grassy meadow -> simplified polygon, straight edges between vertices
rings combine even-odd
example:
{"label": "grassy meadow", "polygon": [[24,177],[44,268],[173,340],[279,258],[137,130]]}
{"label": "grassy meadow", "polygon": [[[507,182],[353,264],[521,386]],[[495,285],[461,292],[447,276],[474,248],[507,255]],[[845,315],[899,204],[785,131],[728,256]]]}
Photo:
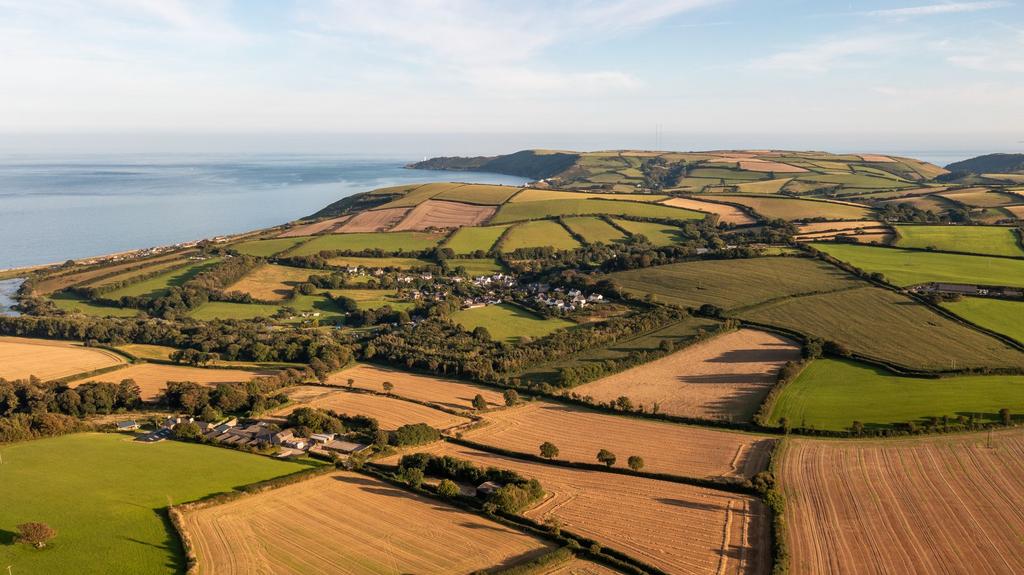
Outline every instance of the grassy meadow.
{"label": "grassy meadow", "polygon": [[602,219],[598,217],[583,216],[585,217],[574,217],[565,219],[565,223],[570,230],[582,237],[589,243],[610,243],[626,238],[625,234]]}
{"label": "grassy meadow", "polygon": [[444,245],[460,255],[470,254],[477,251],[487,252],[510,225],[501,225],[499,226],[467,227],[460,228],[452,234]]}
{"label": "grassy meadow", "polygon": [[137,296],[151,298],[156,298],[166,294],[171,287],[178,287],[184,284],[199,274],[211,268],[220,262],[220,258],[211,258],[194,262],[188,266],[170,271],[140,282],[128,285],[119,289],[103,294],[103,298],[116,300],[124,296]]}
{"label": "grassy meadow", "polygon": [[595,215],[599,214],[665,218],[680,220],[698,220],[706,217],[703,213],[656,204],[616,200],[594,199],[558,199],[526,202],[511,202],[502,206],[491,222],[502,223],[565,215]]}
{"label": "grassy meadow", "polygon": [[570,327],[576,325],[572,322],[557,318],[542,318],[518,306],[510,304],[498,304],[483,307],[461,310],[451,315],[451,319],[468,330],[472,330],[480,326],[487,328],[493,339],[505,341],[513,343],[519,341],[524,335],[532,338],[542,337],[557,329]]}
{"label": "grassy meadow", "polygon": [[677,243],[682,237],[680,228],[664,224],[649,222],[642,222],[620,219],[614,219],[615,223],[622,228],[626,230],[631,234],[635,235],[639,234],[645,236],[653,245],[661,247]]}
{"label": "grassy meadow", "polygon": [[69,292],[60,292],[50,297],[50,300],[55,304],[57,308],[67,312],[74,312],[96,317],[133,317],[139,314],[140,310],[129,308],[121,308],[99,304],[91,301]]}
{"label": "grassy meadow", "polygon": [[347,250],[358,251],[372,249],[379,249],[385,252],[417,251],[432,248],[444,238],[442,234],[419,232],[366,232],[364,233],[352,233],[317,236],[313,239],[292,251],[289,255],[314,255],[324,251],[340,251]]}
{"label": "grassy meadow", "polygon": [[[10,565],[12,574],[39,575],[130,573],[134,575],[185,573],[185,555],[162,510],[170,504],[179,504],[221,492],[232,491],[235,487],[299,471],[306,466],[219,448],[172,441],[148,444],[131,441],[131,435],[83,433],[0,446],[4,464],[0,468],[0,492],[6,493],[0,511],[0,569]],[[19,544],[9,544],[16,525],[33,520],[47,523],[58,532],[48,549],[38,551]]]}
{"label": "grassy meadow", "polygon": [[789,221],[802,220],[814,218],[823,218],[831,220],[853,220],[866,219],[871,216],[871,212],[868,208],[844,204],[823,201],[787,198],[770,196],[740,196],[716,195],[715,199],[749,207],[758,214],[767,219],[781,219]]}
{"label": "grassy meadow", "polygon": [[1024,302],[994,299],[968,297],[956,302],[946,302],[941,305],[957,315],[985,328],[1010,337],[1024,344]]}
{"label": "grassy meadow", "polygon": [[505,252],[509,252],[520,248],[543,247],[549,246],[558,249],[574,249],[580,247],[579,242],[573,238],[563,226],[556,221],[550,220],[538,220],[521,223],[515,226],[504,239],[501,250]]}
{"label": "grassy meadow", "polygon": [[1018,260],[991,257],[917,251],[833,243],[811,243],[813,247],[843,261],[870,272],[881,272],[890,283],[901,286],[907,286],[930,282],[973,283],[987,285],[1024,286],[1024,259]]}
{"label": "grassy meadow", "polygon": [[299,244],[309,240],[309,237],[294,237],[290,238],[286,238],[259,240],[253,240],[231,245],[230,247],[241,254],[259,257],[270,257],[279,253],[286,251]]}
{"label": "grassy meadow", "polygon": [[460,267],[464,268],[469,275],[473,277],[492,274],[504,271],[502,265],[494,259],[485,258],[483,259],[456,259],[448,260],[448,264],[452,270]]}
{"label": "grassy meadow", "polygon": [[1003,256],[1024,257],[1024,252],[1021,248],[1012,227],[974,226],[895,225],[898,234],[897,247],[926,249],[933,249],[941,251],[954,251]]}
{"label": "grassy meadow", "polygon": [[999,410],[1005,407],[1017,414],[1024,413],[1024,376],[962,376],[946,378],[918,378],[897,376],[880,368],[858,362],[832,359],[819,359],[812,362],[779,396],[773,406],[769,422],[776,425],[785,416],[791,426],[831,430],[848,430],[854,421],[860,421],[867,427],[883,427],[893,423],[923,422],[926,418],[975,414],[990,420],[997,420]]}

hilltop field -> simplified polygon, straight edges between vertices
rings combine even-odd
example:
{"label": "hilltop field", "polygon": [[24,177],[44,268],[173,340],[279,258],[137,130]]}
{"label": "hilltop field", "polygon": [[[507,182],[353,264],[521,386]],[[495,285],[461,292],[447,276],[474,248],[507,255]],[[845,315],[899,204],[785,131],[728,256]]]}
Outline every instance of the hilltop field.
{"label": "hilltop field", "polygon": [[[437,182],[373,189],[340,199],[308,217],[247,234],[12,272],[20,280],[17,315],[0,316],[0,564],[16,573],[495,573],[529,575],[1013,572],[1021,571],[1019,439],[1024,407],[1024,186],[1003,158],[984,159],[950,170],[914,159],[881,154],[770,150],[572,152],[529,150],[503,156],[431,159],[413,166],[439,170]],[[523,185],[505,186],[443,181],[477,169],[519,176]],[[43,522],[57,532],[41,550],[17,539],[26,522]]]}

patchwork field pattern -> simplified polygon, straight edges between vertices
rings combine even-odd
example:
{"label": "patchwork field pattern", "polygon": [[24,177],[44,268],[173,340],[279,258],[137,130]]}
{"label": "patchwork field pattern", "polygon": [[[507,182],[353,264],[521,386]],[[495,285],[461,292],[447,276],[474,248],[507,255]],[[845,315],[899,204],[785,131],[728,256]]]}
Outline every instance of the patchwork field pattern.
{"label": "patchwork field pattern", "polygon": [[744,196],[714,195],[715,199],[747,206],[760,215],[769,219],[781,219],[792,221],[816,218],[821,218],[837,220],[845,220],[866,219],[872,214],[868,208],[854,205],[831,202],[764,196]]}
{"label": "patchwork field pattern", "polygon": [[642,404],[649,410],[657,402],[660,413],[696,418],[749,421],[776,380],[778,371],[786,361],[800,360],[800,348],[796,343],[772,333],[749,329],[739,329],[690,346],[659,359],[575,388],[575,392],[603,402],[613,401],[620,396],[629,397],[634,404]]}
{"label": "patchwork field pattern", "polygon": [[291,228],[280,234],[276,237],[284,238],[308,236],[323,233],[328,233],[334,231],[352,217],[347,215],[338,217],[296,226]]}
{"label": "patchwork field pattern", "polygon": [[619,200],[595,199],[561,199],[529,202],[514,202],[503,205],[493,220],[494,223],[501,223],[555,216],[584,215],[623,215],[672,219],[684,221],[704,218],[706,214],[658,204]]}
{"label": "patchwork field pattern", "polygon": [[270,370],[212,369],[151,363],[142,363],[128,366],[122,369],[92,377],[88,377],[72,381],[69,385],[73,387],[91,381],[119,382],[125,379],[132,379],[141,388],[141,396],[144,401],[156,401],[166,389],[167,382],[192,382],[212,387],[222,383],[234,383],[247,382],[258,376],[274,374]]}
{"label": "patchwork field pattern", "polygon": [[549,220],[528,221],[517,225],[507,233],[501,246],[502,251],[509,252],[520,248],[543,247],[548,246],[557,249],[574,249],[580,247],[579,242],[571,236],[565,228],[556,221]]}
{"label": "patchwork field pattern", "polygon": [[843,261],[868,271],[882,273],[889,282],[902,287],[930,282],[970,283],[988,285],[1024,287],[1024,259],[1013,259],[909,250],[842,244],[814,243],[813,247]]}
{"label": "patchwork field pattern", "polygon": [[151,258],[130,261],[123,263],[86,270],[52,274],[37,281],[34,290],[36,294],[45,295],[76,285],[83,284],[106,275],[122,272],[126,272],[135,267],[142,266],[147,267],[157,265],[164,265],[172,261],[184,262],[184,258],[195,254],[194,250],[189,250]]}
{"label": "patchwork field pattern", "polygon": [[492,388],[432,376],[415,374],[384,367],[361,364],[355,367],[331,374],[327,382],[332,385],[347,386],[349,378],[353,380],[353,387],[379,392],[383,390],[382,385],[386,380],[395,386],[391,393],[397,396],[434,403],[452,409],[470,410],[475,395],[482,395],[491,408],[504,407],[503,393]]}
{"label": "patchwork field pattern", "polygon": [[473,205],[464,203],[436,200],[431,199],[423,202],[414,208],[396,225],[390,228],[395,231],[459,228],[465,226],[474,226],[481,225],[493,216],[496,210],[494,206]]}
{"label": "patchwork field pattern", "polygon": [[358,252],[364,250],[381,250],[385,252],[416,251],[428,249],[434,246],[444,238],[443,234],[420,232],[395,232],[393,233],[348,233],[317,236],[293,251],[289,255],[314,255],[324,251],[339,251],[350,250]]}
{"label": "patchwork field pattern", "polygon": [[597,472],[568,469],[505,457],[440,441],[419,451],[455,456],[481,465],[513,470],[529,478],[538,479],[550,497],[523,515],[541,522],[552,516],[561,520],[565,529],[595,540],[670,573],[719,573],[725,575],[760,574],[769,572],[767,517],[762,502],[752,497],[657,480]]}
{"label": "patchwork field pattern", "polygon": [[786,511],[792,574],[885,573],[1014,573],[1024,571],[1024,439],[1018,430],[994,434],[992,449],[983,435],[971,435],[882,442],[853,442],[790,440],[781,462],[781,484],[787,498]]}
{"label": "patchwork field pattern", "polygon": [[195,544],[200,573],[221,575],[332,573],[386,575],[401,573],[443,574],[476,572],[481,569],[526,562],[550,549],[549,544],[499,524],[362,475],[341,471],[223,504],[185,512],[185,527]]}
{"label": "patchwork field pattern", "polygon": [[466,439],[514,451],[537,455],[540,444],[546,441],[554,443],[561,450],[558,459],[597,464],[595,457],[599,450],[608,449],[618,456],[617,466],[625,466],[628,456],[639,455],[645,461],[644,471],[695,477],[749,478],[766,468],[772,440],[758,436],[607,414],[583,408],[542,401],[535,401],[523,406],[490,413],[483,416],[489,424],[465,433]]}
{"label": "patchwork field pattern", "polygon": [[959,301],[942,303],[942,306],[959,316],[983,327],[1010,337],[1024,344],[1024,302],[1006,300],[968,297]]}
{"label": "patchwork field pattern", "polygon": [[337,231],[341,233],[371,232],[386,231],[390,229],[401,220],[410,210],[407,208],[387,208],[366,211],[358,213],[341,226]]}
{"label": "patchwork field pattern", "polygon": [[1024,250],[1021,249],[1016,232],[1010,227],[970,226],[938,226],[904,225],[896,226],[899,236],[896,246],[908,248],[931,249],[1017,257],[1024,257]]}
{"label": "patchwork field pattern", "polygon": [[450,248],[457,254],[469,254],[478,251],[488,252],[494,244],[510,225],[505,225],[467,228],[461,228],[452,234],[446,242],[444,246]]}
{"label": "patchwork field pattern", "polygon": [[270,413],[273,417],[285,417],[299,407],[309,407],[335,411],[340,414],[368,416],[378,420],[381,429],[392,430],[407,424],[425,423],[438,429],[445,429],[467,423],[467,419],[415,403],[394,398],[360,392],[352,392],[316,386],[299,386],[288,389],[288,396],[293,403]]}
{"label": "patchwork field pattern", "polygon": [[18,379],[27,379],[33,375],[45,381],[56,379],[118,365],[127,362],[122,356],[106,350],[85,347],[78,343],[61,341],[10,337],[0,337],[0,378],[11,380]]}
{"label": "patchwork field pattern", "polygon": [[598,242],[609,243],[625,238],[625,234],[598,217],[587,217],[578,217],[568,218],[564,220],[566,226],[575,233],[581,236],[589,243],[596,243]]}
{"label": "patchwork field pattern", "polygon": [[740,209],[734,206],[712,202],[689,198],[684,198],[676,197],[661,202],[665,205],[697,211],[712,213],[718,215],[720,223],[739,225],[753,224],[757,221],[748,215]]}

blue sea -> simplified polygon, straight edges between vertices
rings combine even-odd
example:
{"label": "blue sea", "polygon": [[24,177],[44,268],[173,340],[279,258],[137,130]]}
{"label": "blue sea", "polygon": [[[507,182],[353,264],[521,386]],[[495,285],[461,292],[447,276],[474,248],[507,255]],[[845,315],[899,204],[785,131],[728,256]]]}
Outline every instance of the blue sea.
{"label": "blue sea", "polygon": [[387,186],[439,180],[521,185],[525,178],[483,173],[448,173],[402,168],[417,158],[311,155],[256,154],[244,155],[117,155],[0,155],[0,269],[55,262],[247,231],[279,224],[314,213],[331,202],[359,192]]}

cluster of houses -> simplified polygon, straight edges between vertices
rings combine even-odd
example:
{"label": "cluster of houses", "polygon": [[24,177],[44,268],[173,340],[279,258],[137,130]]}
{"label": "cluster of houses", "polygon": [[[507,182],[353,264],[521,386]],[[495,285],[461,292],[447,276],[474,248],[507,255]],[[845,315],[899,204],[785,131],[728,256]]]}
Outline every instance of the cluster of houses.
{"label": "cluster of houses", "polygon": [[[195,423],[204,439],[213,443],[246,448],[263,448],[274,445],[279,448],[278,457],[291,457],[308,454],[329,458],[359,454],[369,449],[367,445],[343,440],[334,434],[321,433],[311,434],[309,438],[298,436],[292,428],[281,429],[276,425],[264,421],[242,424],[235,417],[216,424],[197,420],[188,416],[172,416],[165,419],[157,430],[140,436],[136,440],[143,442],[159,441],[170,437],[177,426],[183,423]],[[117,422],[116,427],[118,431],[131,431],[139,429],[139,424],[133,420]]]}
{"label": "cluster of houses", "polygon": [[566,291],[561,288],[554,288],[553,290],[547,291],[541,291],[537,290],[533,300],[539,306],[543,306],[566,311],[574,311],[577,309],[581,309],[589,305],[603,303],[604,299],[602,295],[594,293],[590,294],[586,294],[577,289],[571,289]]}

